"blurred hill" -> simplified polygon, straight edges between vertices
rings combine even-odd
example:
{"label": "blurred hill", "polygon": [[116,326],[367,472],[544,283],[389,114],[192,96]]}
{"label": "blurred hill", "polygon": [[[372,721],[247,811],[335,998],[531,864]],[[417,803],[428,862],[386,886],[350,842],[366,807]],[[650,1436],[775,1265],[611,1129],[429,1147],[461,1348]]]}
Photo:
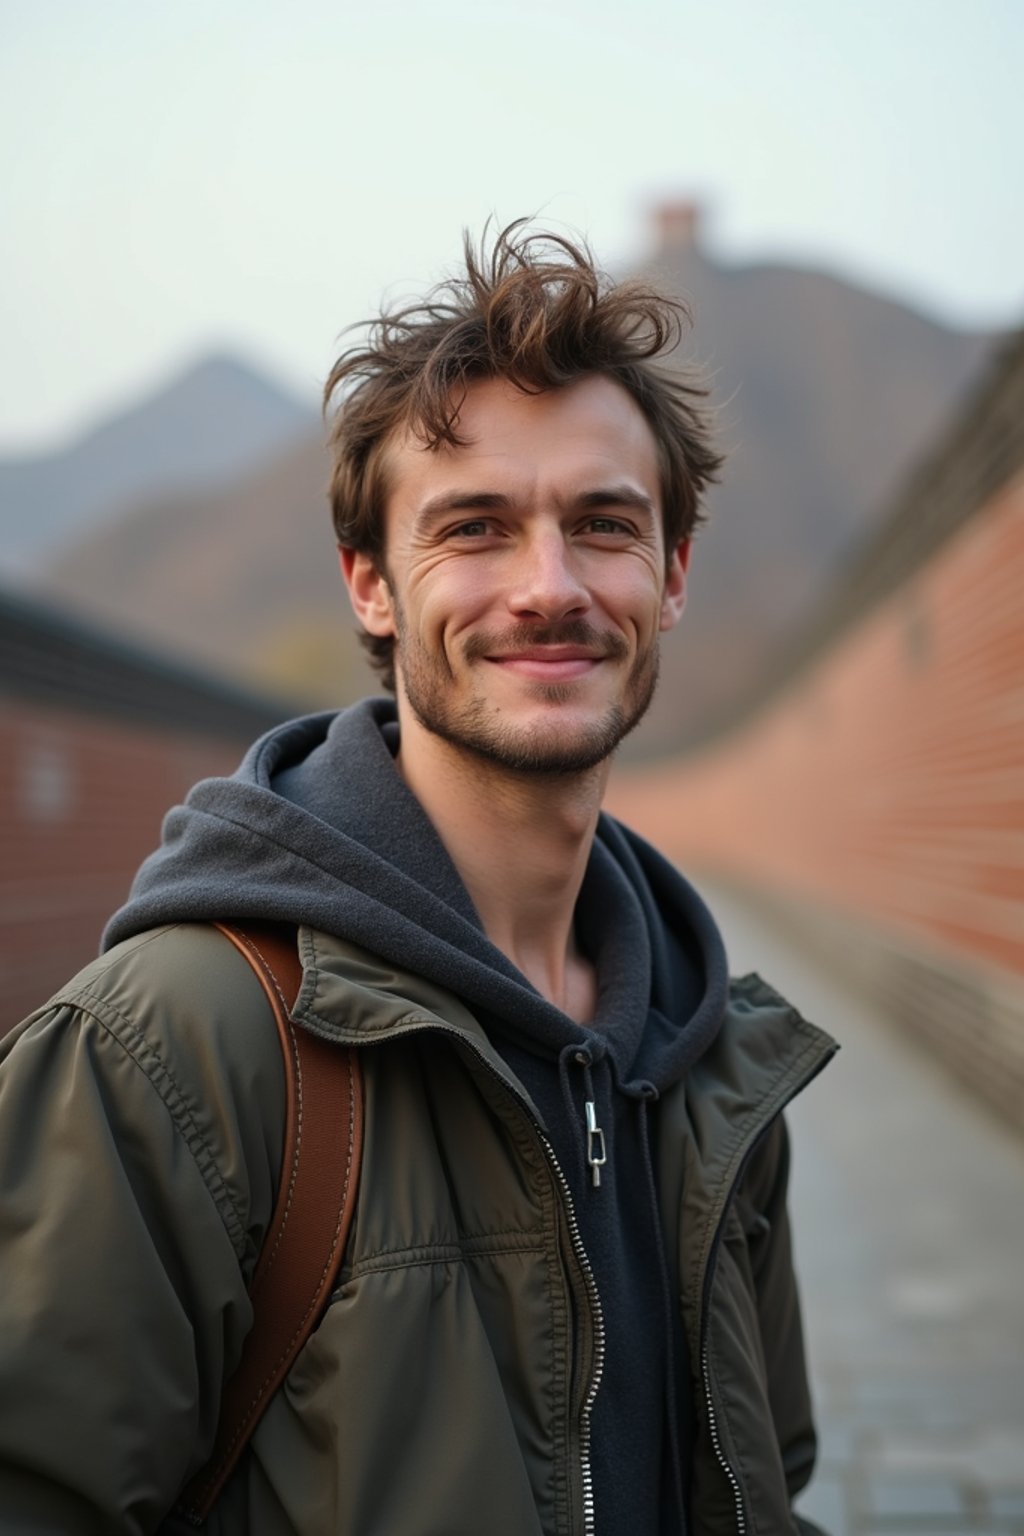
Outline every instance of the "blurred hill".
{"label": "blurred hill", "polygon": [[198,362],[134,408],[105,421],[60,451],[0,458],[0,558],[9,569],[29,570],[43,559],[57,557],[70,540],[86,539],[100,523],[157,495],[183,491],[205,492],[271,459],[316,425],[313,410],[233,356],[213,355]]}
{"label": "blurred hill", "polygon": [[[657,250],[637,272],[689,301],[696,321],[680,357],[706,366],[719,408],[719,437],[730,457],[695,554],[688,613],[665,645],[662,684],[648,720],[629,747],[634,758],[699,740],[737,699],[754,689],[774,650],[813,608],[823,586],[870,531],[888,496],[951,414],[992,350],[992,337],[959,333],[906,307],[827,274],[778,266],[725,267],[700,250],[691,207],[662,209]],[[272,462],[212,495],[162,496],[105,525],[48,565],[49,589],[118,628],[174,647],[229,672],[317,704],[337,704],[370,686],[337,575],[325,496],[327,465],[319,434],[314,432]]]}
{"label": "blurred hill", "polygon": [[718,437],[728,456],[721,482],[708,497],[709,520],[695,548],[687,613],[664,651],[661,688],[644,731],[647,751],[684,746],[710,733],[741,697],[753,695],[783,639],[800,626],[844,564],[872,533],[897,487],[963,401],[993,352],[995,337],[956,331],[899,303],[822,272],[774,265],[724,266],[701,250],[697,209],[688,203],[658,210],[655,253],[635,273],[689,304],[695,328],[681,350],[681,360],[704,368],[718,408]]}
{"label": "blurred hill", "polygon": [[319,429],[261,468],[212,495],[162,498],[110,524],[61,557],[48,570],[44,591],[127,636],[142,637],[240,680],[257,683],[313,707],[343,703],[375,689],[356,637],[337,562],[326,499],[328,465]]}

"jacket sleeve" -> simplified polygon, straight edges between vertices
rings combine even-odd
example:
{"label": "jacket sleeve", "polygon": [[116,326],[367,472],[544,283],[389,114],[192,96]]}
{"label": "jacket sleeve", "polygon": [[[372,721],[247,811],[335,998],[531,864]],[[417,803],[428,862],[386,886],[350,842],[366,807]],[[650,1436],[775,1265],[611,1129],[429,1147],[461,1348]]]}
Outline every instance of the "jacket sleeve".
{"label": "jacket sleeve", "polygon": [[227,1091],[211,1110],[174,1071],[173,1054],[109,1000],[56,1004],[36,1015],[0,1048],[0,1530],[28,1536],[62,1532],[130,1536],[155,1530],[187,1477],[204,1461],[215,1430],[223,1377],[236,1359],[251,1321],[245,1268],[262,1235],[253,1229],[248,1196],[219,1127],[234,1114]]}
{"label": "jacket sleeve", "polygon": [[[737,1197],[745,1227],[756,1298],[771,1410],[791,1501],[808,1484],[814,1467],[817,1445],[813,1418],[797,1284],[794,1270],[787,1198],[790,1164],[790,1143],[785,1119],[780,1115],[752,1160]],[[822,1536],[817,1525],[796,1514],[793,1519],[803,1536]]]}

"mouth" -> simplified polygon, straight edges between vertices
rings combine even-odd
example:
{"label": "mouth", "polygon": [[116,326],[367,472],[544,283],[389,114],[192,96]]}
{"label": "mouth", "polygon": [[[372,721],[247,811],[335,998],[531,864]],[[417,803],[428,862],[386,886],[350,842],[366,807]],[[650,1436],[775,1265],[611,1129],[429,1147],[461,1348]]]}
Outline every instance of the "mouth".
{"label": "mouth", "polygon": [[551,682],[570,681],[588,675],[607,659],[605,654],[575,646],[534,646],[512,652],[487,655],[485,660],[507,672],[530,679]]}

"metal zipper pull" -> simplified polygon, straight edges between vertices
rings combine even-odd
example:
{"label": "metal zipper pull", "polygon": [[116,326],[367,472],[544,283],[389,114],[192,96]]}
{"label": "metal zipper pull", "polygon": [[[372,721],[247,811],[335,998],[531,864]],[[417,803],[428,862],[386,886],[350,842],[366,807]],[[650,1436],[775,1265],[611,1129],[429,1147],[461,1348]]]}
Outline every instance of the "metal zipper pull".
{"label": "metal zipper pull", "polygon": [[598,1188],[601,1183],[601,1168],[607,1161],[603,1130],[597,1125],[596,1114],[596,1106],[594,1100],[587,1100],[585,1104],[587,1137],[587,1160],[591,1169],[593,1186]]}

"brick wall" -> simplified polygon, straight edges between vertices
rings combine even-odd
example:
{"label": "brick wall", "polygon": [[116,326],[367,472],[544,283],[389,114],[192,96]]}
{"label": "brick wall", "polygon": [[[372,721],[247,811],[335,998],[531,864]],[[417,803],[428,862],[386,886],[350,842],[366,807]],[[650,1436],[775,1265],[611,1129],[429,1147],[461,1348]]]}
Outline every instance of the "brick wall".
{"label": "brick wall", "polygon": [[45,708],[15,699],[0,699],[0,984],[5,1005],[0,1032],[14,1024],[95,954],[105,918],[123,901],[138,863],[158,842],[162,816],[199,777],[232,771],[244,746],[185,731],[166,731],[71,710]]}
{"label": "brick wall", "polygon": [[832,650],[765,714],[712,749],[666,769],[620,777],[613,791],[613,805],[639,830],[649,829],[680,859],[709,863],[759,883],[780,885],[814,900],[825,899],[1024,975],[1024,476],[998,495],[907,584]]}

